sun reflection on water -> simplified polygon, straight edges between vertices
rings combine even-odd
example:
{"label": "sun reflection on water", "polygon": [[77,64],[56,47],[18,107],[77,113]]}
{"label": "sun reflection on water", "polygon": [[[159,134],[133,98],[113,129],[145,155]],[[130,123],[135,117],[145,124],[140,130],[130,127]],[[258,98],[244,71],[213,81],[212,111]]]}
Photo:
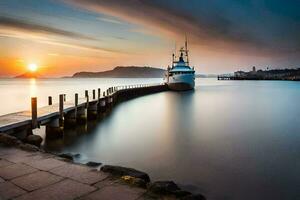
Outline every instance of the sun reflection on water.
{"label": "sun reflection on water", "polygon": [[35,78],[31,78],[30,81],[30,97],[36,97],[37,93],[37,88],[36,79]]}

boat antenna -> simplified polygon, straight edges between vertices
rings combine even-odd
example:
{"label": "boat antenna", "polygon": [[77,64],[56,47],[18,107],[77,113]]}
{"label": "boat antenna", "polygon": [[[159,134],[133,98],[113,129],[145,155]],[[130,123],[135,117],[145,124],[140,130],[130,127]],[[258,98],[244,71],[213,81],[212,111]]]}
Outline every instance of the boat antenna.
{"label": "boat antenna", "polygon": [[174,51],[172,55],[172,69],[174,67],[174,63],[176,58],[176,54],[177,44],[175,40]]}
{"label": "boat antenna", "polygon": [[175,58],[175,54],[173,52],[172,57],[172,67],[173,69]]}
{"label": "boat antenna", "polygon": [[187,61],[188,66],[189,65],[189,61],[188,52],[188,47],[187,36],[185,33],[185,50]]}

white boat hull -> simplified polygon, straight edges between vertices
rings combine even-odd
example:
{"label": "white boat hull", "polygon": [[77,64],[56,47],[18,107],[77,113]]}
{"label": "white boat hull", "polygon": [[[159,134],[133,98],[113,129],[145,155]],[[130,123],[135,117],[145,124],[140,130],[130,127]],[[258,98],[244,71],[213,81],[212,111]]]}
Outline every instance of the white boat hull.
{"label": "white boat hull", "polygon": [[174,75],[170,77],[169,76],[169,80],[167,84],[169,88],[169,89],[178,91],[193,90],[195,86],[195,78],[194,74],[176,74],[178,75]]}

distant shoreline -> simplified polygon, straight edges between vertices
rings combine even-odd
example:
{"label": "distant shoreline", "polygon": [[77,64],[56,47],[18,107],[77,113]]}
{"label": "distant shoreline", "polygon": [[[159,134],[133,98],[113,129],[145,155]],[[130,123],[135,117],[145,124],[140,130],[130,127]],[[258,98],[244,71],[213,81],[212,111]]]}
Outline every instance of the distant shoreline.
{"label": "distant shoreline", "polygon": [[253,67],[252,71],[247,72],[241,71],[237,71],[233,73],[235,74],[226,74],[220,75],[218,76],[218,80],[253,80],[280,81],[300,81],[300,68],[294,69],[283,69],[263,70],[257,70],[257,72],[255,67]]}

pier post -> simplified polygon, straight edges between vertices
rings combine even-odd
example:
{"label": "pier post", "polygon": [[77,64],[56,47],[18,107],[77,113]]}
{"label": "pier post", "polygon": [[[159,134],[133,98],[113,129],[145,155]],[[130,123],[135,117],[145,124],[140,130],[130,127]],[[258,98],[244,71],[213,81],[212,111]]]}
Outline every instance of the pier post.
{"label": "pier post", "polygon": [[36,97],[32,97],[31,100],[31,108],[32,124],[32,129],[34,129],[38,127],[37,112],[37,99]]}
{"label": "pier post", "polygon": [[96,92],[97,91],[93,90],[93,100],[96,99]]}
{"label": "pier post", "polygon": [[75,116],[77,116],[78,102],[78,93],[75,93]]}
{"label": "pier post", "polygon": [[48,104],[49,106],[52,105],[52,97],[50,95],[48,98]]}
{"label": "pier post", "polygon": [[87,121],[87,112],[89,101],[88,91],[86,89],[85,93],[86,101],[85,105],[79,106],[81,107],[77,106],[78,107],[77,110],[77,123],[81,124],[85,124]]}
{"label": "pier post", "polygon": [[59,118],[55,118],[50,121],[50,122],[46,124],[46,138],[53,139],[61,138],[63,135],[63,128],[62,128],[60,123],[61,123],[60,119]]}
{"label": "pier post", "polygon": [[91,119],[96,119],[98,114],[98,102],[93,102],[89,103],[88,109],[86,110],[88,110],[87,115],[88,113],[88,118]]}
{"label": "pier post", "polygon": [[60,95],[59,96],[59,113],[60,125],[62,125],[64,117],[64,96],[66,96],[62,94]]}
{"label": "pier post", "polygon": [[65,114],[64,124],[66,128],[70,128],[75,126],[73,125],[76,125],[77,117],[78,101],[78,93],[76,93],[75,96],[75,101],[74,110],[70,111],[69,112]]}
{"label": "pier post", "polygon": [[83,107],[85,106],[80,106],[79,108],[78,106],[77,113],[77,117],[76,115],[77,119],[77,123],[80,124],[85,124],[87,121],[87,108]]}
{"label": "pier post", "polygon": [[86,108],[90,107],[89,106],[89,96],[87,94],[86,99]]}
{"label": "pier post", "polygon": [[66,99],[66,94],[63,94],[63,100],[65,103]]}
{"label": "pier post", "polygon": [[89,97],[87,94],[87,110],[88,118],[91,119],[96,119],[97,117],[98,111],[97,107],[98,109],[98,101],[94,101],[96,98],[96,90],[92,90],[92,99],[89,103]]}
{"label": "pier post", "polygon": [[85,97],[88,97],[88,90],[85,90]]}
{"label": "pier post", "polygon": [[99,114],[100,108],[100,104],[101,94],[101,90],[102,89],[98,88],[98,92],[97,95],[98,93],[97,102],[97,111]]}
{"label": "pier post", "polygon": [[50,122],[46,124],[46,137],[52,139],[60,138],[63,136],[63,132],[64,116],[64,94],[60,94],[59,97],[59,116],[54,118],[50,120]]}

